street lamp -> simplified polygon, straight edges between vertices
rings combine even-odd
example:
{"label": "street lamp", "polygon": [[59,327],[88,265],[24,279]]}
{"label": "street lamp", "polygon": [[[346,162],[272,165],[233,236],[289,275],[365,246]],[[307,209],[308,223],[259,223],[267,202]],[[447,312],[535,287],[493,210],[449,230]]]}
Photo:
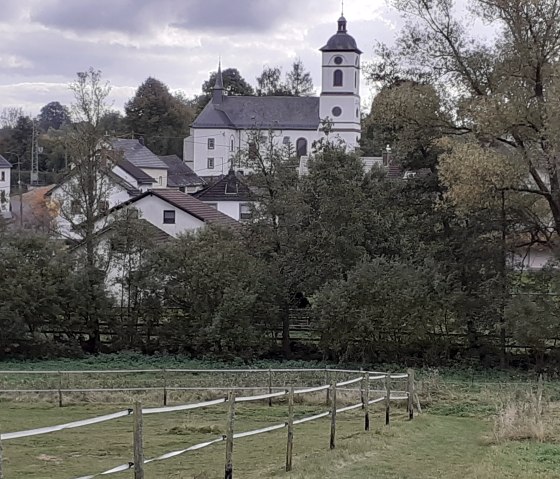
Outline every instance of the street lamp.
{"label": "street lamp", "polygon": [[18,153],[14,152],[7,152],[6,154],[12,155],[16,156],[18,160],[17,164],[18,168],[18,182],[19,204],[19,217],[20,227],[23,227],[23,208],[22,193],[21,170],[21,166],[22,162]]}

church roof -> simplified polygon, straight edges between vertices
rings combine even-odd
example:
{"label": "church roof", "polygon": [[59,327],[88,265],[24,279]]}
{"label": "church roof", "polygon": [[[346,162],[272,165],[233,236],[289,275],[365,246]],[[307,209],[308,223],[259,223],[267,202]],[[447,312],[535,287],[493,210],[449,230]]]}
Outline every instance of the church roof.
{"label": "church roof", "polygon": [[343,15],[338,21],[338,32],[330,38],[325,46],[320,49],[321,51],[326,52],[346,51],[355,52],[361,55],[362,51],[358,47],[355,39],[347,33],[347,21]]}
{"label": "church roof", "polygon": [[316,130],[320,123],[319,112],[319,97],[264,96],[260,97],[254,96],[224,96],[221,104],[217,105],[210,101],[191,126],[199,128],[279,129]]}

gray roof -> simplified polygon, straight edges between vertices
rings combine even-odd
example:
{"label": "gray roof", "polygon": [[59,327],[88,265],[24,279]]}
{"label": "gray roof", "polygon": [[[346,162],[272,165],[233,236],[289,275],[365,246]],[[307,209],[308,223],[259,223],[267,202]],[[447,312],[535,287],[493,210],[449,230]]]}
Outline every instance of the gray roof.
{"label": "gray roof", "polygon": [[326,52],[346,51],[355,52],[360,54],[363,52],[358,47],[355,39],[347,33],[346,27],[347,23],[345,18],[342,16],[338,21],[338,32],[330,38],[325,46],[320,49],[321,51]]}
{"label": "gray roof", "polygon": [[261,97],[251,96],[224,96],[221,105],[215,105],[210,101],[191,126],[195,128],[218,128],[249,129],[253,128],[264,129],[282,129],[317,130],[320,124],[319,111],[319,97],[265,96]]}
{"label": "gray roof", "polygon": [[0,168],[12,168],[13,165],[1,155],[0,156]]}
{"label": "gray roof", "polygon": [[253,201],[254,199],[250,190],[243,182],[239,176],[231,169],[229,173],[212,185],[207,188],[192,195],[204,202],[213,201]]}
{"label": "gray roof", "polygon": [[117,159],[117,165],[134,178],[138,183],[143,184],[152,184],[157,181],[142,170],[124,158]]}
{"label": "gray roof", "polygon": [[137,167],[141,168],[168,169],[167,165],[156,155],[145,146],[138,140],[133,139],[116,139],[111,141],[114,150],[122,152],[125,159]]}
{"label": "gray roof", "polygon": [[176,155],[169,155],[165,156],[158,156],[168,167],[167,186],[170,188],[177,188],[193,186],[203,186],[207,183],[201,178],[187,165]]}

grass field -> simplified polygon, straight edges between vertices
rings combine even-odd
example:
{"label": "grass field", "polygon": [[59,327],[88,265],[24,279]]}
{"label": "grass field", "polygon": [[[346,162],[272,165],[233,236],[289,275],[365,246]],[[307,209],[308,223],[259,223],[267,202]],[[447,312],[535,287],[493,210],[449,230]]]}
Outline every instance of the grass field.
{"label": "grass field", "polygon": [[[502,478],[560,478],[560,448],[556,445],[526,442],[508,442],[498,445],[490,444],[492,422],[478,417],[459,417],[427,413],[410,422],[406,421],[403,414],[396,414],[389,429],[383,425],[380,408],[372,417],[372,431],[362,432],[362,417],[359,411],[339,415],[337,426],[337,449],[329,452],[329,419],[296,426],[294,448],[294,470],[290,475],[283,472],[286,435],[285,430],[237,440],[234,451],[234,464],[236,477],[252,479],[272,477],[309,478],[473,478],[481,479]],[[131,418],[124,418],[113,422],[67,431],[5,442],[5,476],[11,479],[30,478],[70,478],[102,471],[128,461],[131,449]],[[226,412],[224,406],[194,413],[177,413],[145,417],[145,439],[146,457],[182,448],[220,435],[224,430]],[[146,478],[202,479],[217,478],[223,476],[224,444],[219,443],[202,450],[146,466]],[[42,426],[110,412],[115,409],[96,405],[61,408],[4,403],[0,409],[0,422],[5,430]],[[285,419],[286,406],[281,404],[271,408],[253,405],[239,408],[235,429],[241,431],[281,422]],[[298,405],[297,412],[301,416],[316,411],[317,407]],[[117,478],[131,477],[131,471],[111,476]]]}
{"label": "grass field", "polygon": [[[234,477],[252,479],[273,477],[299,479],[349,478],[428,479],[560,478],[560,383],[548,382],[545,388],[547,430],[536,440],[495,440],[495,413],[511,401],[524,397],[536,386],[526,378],[506,376],[419,371],[418,388],[425,412],[410,422],[406,419],[403,405],[395,405],[391,427],[384,427],[382,405],[373,406],[372,431],[364,432],[362,412],[358,410],[337,415],[337,449],[329,451],[329,418],[295,426],[294,469],[291,474],[284,473],[286,429],[236,440],[234,450]],[[72,478],[97,473],[132,460],[132,416],[106,423],[4,442],[4,474],[7,479]],[[53,425],[114,412],[130,407],[133,395],[114,395],[110,397],[93,394],[77,398],[60,409],[56,404],[56,398],[46,397],[39,401],[24,395],[21,400],[0,399],[0,431],[7,432]],[[219,437],[225,432],[227,405],[220,405],[208,409],[144,416],[145,456],[149,458]],[[206,479],[223,477],[225,444],[217,443],[207,448],[146,466],[146,478]],[[235,426],[236,433],[285,422],[288,405],[282,400],[276,400],[273,408],[261,403],[238,404]],[[296,419],[326,410],[323,393],[296,404]],[[59,363],[43,364],[42,370],[93,369],[91,364],[70,362],[66,369]],[[107,364],[106,367],[161,367],[161,364]],[[4,369],[37,369],[31,364],[15,364]],[[132,478],[131,471],[110,476],[119,479]],[[161,405],[158,391],[148,406]],[[357,402],[356,393],[347,393],[348,404]],[[185,364],[167,364],[163,367],[193,367]],[[194,376],[197,382],[209,380],[205,375]],[[186,398],[170,397],[172,403],[182,402]],[[187,399],[205,399],[205,392]],[[140,375],[133,380],[141,382],[147,378]]]}

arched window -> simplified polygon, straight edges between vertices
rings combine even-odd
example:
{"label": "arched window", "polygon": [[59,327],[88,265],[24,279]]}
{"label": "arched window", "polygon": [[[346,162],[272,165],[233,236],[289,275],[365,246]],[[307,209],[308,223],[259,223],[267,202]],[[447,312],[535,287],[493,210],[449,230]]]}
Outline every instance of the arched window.
{"label": "arched window", "polygon": [[230,152],[233,152],[234,150],[234,137],[235,136],[231,135],[230,140]]}
{"label": "arched window", "polygon": [[342,70],[335,70],[333,76],[333,86],[343,86],[343,74]]}
{"label": "arched window", "polygon": [[307,150],[308,144],[306,139],[304,138],[299,138],[296,143],[296,150],[297,156],[298,158],[302,156],[307,156]]}

